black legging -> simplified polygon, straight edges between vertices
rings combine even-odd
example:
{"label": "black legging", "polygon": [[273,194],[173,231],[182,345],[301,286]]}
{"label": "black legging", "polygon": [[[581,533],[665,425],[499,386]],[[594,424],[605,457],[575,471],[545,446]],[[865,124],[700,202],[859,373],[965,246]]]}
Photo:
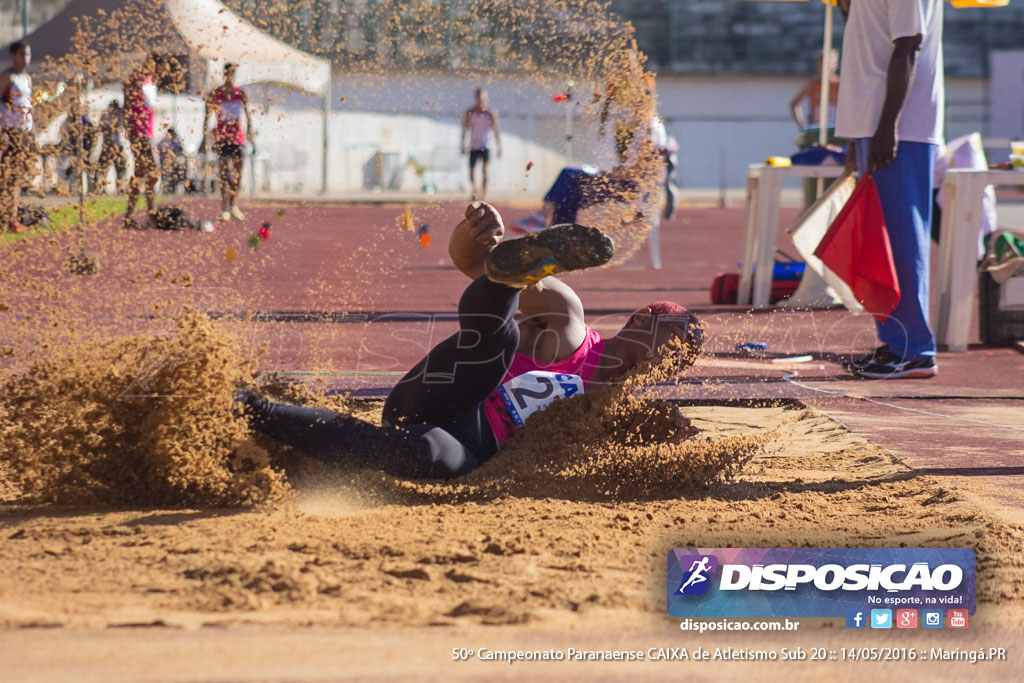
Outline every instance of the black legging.
{"label": "black legging", "polygon": [[465,290],[459,304],[459,331],[436,346],[400,380],[385,402],[382,427],[327,410],[275,403],[248,393],[243,396],[256,430],[319,460],[340,466],[378,468],[395,475],[409,478],[452,477],[466,473],[494,455],[498,445],[483,412],[483,400],[499,386],[519,345],[519,330],[514,318],[518,305],[519,291],[480,276]]}

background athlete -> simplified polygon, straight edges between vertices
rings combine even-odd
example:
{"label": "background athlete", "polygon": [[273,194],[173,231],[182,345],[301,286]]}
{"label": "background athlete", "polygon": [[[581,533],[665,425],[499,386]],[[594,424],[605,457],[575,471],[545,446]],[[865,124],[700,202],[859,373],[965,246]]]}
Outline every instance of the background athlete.
{"label": "background athlete", "polygon": [[127,206],[123,227],[130,228],[140,227],[133,216],[142,184],[144,188],[147,215],[155,210],[155,188],[159,180],[159,171],[153,141],[155,134],[155,115],[157,99],[157,82],[165,74],[164,60],[156,54],[149,54],[144,63],[132,70],[123,85],[125,116],[125,126],[134,164],[133,174],[128,183]]}
{"label": "background athlete", "polygon": [[[206,99],[203,128],[204,134],[199,153],[206,152],[206,127],[211,112],[216,113],[216,123],[213,133],[213,148],[218,157],[218,164],[222,203],[220,219],[225,222],[231,219],[244,220],[245,215],[238,207],[236,201],[242,173],[243,151],[247,139],[252,140],[252,124],[246,92],[235,83],[236,64],[226,63],[223,71],[224,83],[209,94]],[[241,126],[243,114],[245,118],[245,127]]]}
{"label": "background athlete", "polygon": [[17,220],[21,188],[36,147],[33,129],[32,102],[32,80],[27,71],[31,60],[31,48],[27,43],[19,41],[11,44],[10,51],[12,66],[9,70],[0,73],[0,232],[7,230],[19,233],[26,232],[27,228]]}
{"label": "background athlete", "polygon": [[[389,395],[383,410],[384,428],[330,411],[273,403],[247,392],[241,395],[255,429],[320,460],[343,466],[378,468],[402,477],[455,477],[470,471],[493,456],[503,441],[520,428],[527,417],[557,398],[585,391],[592,385],[618,382],[635,369],[662,354],[673,354],[680,370],[692,363],[701,348],[702,338],[698,320],[679,305],[661,301],[639,309],[615,336],[605,340],[585,323],[583,305],[571,287],[550,275],[605,264],[615,252],[611,240],[596,229],[566,224],[520,239],[503,241],[504,226],[498,211],[486,203],[472,203],[451,237],[450,253],[455,265],[472,280],[459,301],[459,331],[436,346],[404,376]],[[687,438],[696,432],[678,412],[676,438]],[[514,320],[517,310],[524,314],[521,323]],[[682,341],[681,349],[669,343],[674,339]]]}
{"label": "background athlete", "polygon": [[[473,200],[486,198],[489,177],[490,144],[492,131],[498,157],[502,154],[502,145],[497,111],[488,107],[488,92],[479,87],[475,92],[475,105],[464,113],[461,140],[461,151],[464,156],[467,152],[467,136],[468,138],[469,172]],[[481,178],[479,192],[475,176],[475,168],[478,162],[481,166]]]}
{"label": "background athlete", "polygon": [[118,193],[122,190],[126,166],[126,160],[123,147],[124,109],[116,99],[110,102],[107,108],[100,117],[98,129],[101,136],[100,150],[98,162],[94,170],[93,186],[102,192],[109,167],[113,165],[115,172],[115,186]]}

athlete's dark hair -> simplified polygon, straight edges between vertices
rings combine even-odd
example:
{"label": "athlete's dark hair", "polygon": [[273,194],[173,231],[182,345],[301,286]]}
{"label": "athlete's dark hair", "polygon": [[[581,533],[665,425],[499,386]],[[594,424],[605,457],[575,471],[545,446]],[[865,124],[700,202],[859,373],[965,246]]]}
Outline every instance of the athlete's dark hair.
{"label": "athlete's dark hair", "polygon": [[25,49],[31,47],[27,41],[16,41],[9,46],[9,52],[11,56],[13,56],[21,52]]}

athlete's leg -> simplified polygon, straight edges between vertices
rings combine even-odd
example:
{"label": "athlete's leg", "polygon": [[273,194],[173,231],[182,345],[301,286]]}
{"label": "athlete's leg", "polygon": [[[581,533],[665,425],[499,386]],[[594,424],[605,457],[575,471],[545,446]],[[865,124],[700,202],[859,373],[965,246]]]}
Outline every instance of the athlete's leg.
{"label": "athlete's leg", "polygon": [[230,186],[230,195],[229,200],[231,208],[235,206],[237,196],[240,185],[240,181],[242,176],[243,158],[240,148],[238,153],[232,156],[232,174]]}
{"label": "athlete's leg", "polygon": [[[140,150],[139,157],[142,161],[141,180],[144,185],[145,199],[148,213],[155,209],[155,188],[160,179],[160,173],[153,144],[149,138],[142,138],[138,144]],[[140,176],[138,168],[135,175]]]}
{"label": "athlete's leg", "polygon": [[134,164],[132,176],[128,180],[127,205],[125,217],[125,223],[126,227],[133,225],[133,214],[135,210],[140,190],[140,174],[145,165],[145,161],[142,157],[143,152],[142,145],[137,139],[133,138],[130,141],[130,146],[132,151]]}
{"label": "athlete's leg", "polygon": [[13,134],[9,135],[6,131],[0,130],[0,145],[2,153],[0,157],[0,233],[6,232],[12,225],[17,216],[19,182],[16,168],[18,164],[18,155],[17,144]]}
{"label": "athlete's leg", "polygon": [[459,331],[439,344],[404,377],[391,392],[385,404],[383,418],[387,424],[427,424],[442,428],[484,459],[493,454],[494,443],[481,409],[481,402],[500,385],[519,345],[519,331],[514,318],[519,300],[520,290],[492,282],[485,276],[480,276],[465,290],[459,305]]}
{"label": "athlete's leg", "polygon": [[159,169],[153,156],[152,147],[150,147],[150,168],[146,178],[146,186],[145,199],[147,207],[147,211],[151,213],[155,210],[156,206],[155,199],[155,189],[160,179]]}
{"label": "athlete's leg", "polygon": [[475,178],[475,169],[478,159],[477,155],[474,150],[470,150],[468,163],[469,169],[469,178],[471,185],[471,189],[472,195],[470,200],[475,201],[477,198],[478,193],[477,190],[477,186]]}
{"label": "athlete's leg", "polygon": [[485,153],[481,161],[481,191],[480,196],[476,199],[486,200],[487,190],[488,192],[489,174],[489,160]]}
{"label": "athlete's leg", "polygon": [[575,222],[577,214],[582,205],[583,200],[582,191],[582,179],[586,174],[581,168],[565,167],[560,173],[544,197],[546,210],[549,205],[552,210],[549,225]]}
{"label": "athlete's leg", "polygon": [[229,155],[218,152],[218,176],[220,184],[220,192],[221,196],[222,212],[225,213],[230,210],[231,202],[231,162]]}
{"label": "athlete's leg", "polygon": [[119,193],[124,191],[125,187],[125,180],[127,172],[127,161],[125,153],[123,149],[118,147],[115,154],[116,190]]}
{"label": "athlete's leg", "polygon": [[134,211],[135,210],[139,193],[139,182],[134,172],[128,181],[127,202],[127,207],[125,217],[126,224],[131,222]]}
{"label": "athlete's leg", "polygon": [[415,478],[446,478],[464,474],[479,465],[479,459],[455,438],[440,428],[424,424],[398,427],[381,427],[328,410],[275,403],[246,392],[240,397],[252,425],[255,430],[323,462],[350,469],[367,468],[380,469],[397,476]]}
{"label": "athlete's leg", "polygon": [[[932,168],[934,161],[934,144],[900,141],[894,162],[875,171],[874,175],[884,216],[901,293],[899,305],[883,323],[876,322],[879,341],[889,346],[891,351],[905,360],[912,361],[935,355],[935,339],[929,323],[929,272]],[[870,139],[857,139],[858,162],[868,157]]]}

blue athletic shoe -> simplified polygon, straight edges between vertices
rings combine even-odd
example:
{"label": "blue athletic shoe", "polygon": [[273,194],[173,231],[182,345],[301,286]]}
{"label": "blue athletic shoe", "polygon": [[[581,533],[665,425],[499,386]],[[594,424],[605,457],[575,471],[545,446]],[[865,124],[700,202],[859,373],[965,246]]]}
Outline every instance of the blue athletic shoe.
{"label": "blue athletic shoe", "polygon": [[937,373],[937,366],[934,357],[925,357],[919,360],[907,361],[886,349],[875,354],[874,359],[862,367],[855,368],[851,371],[857,376],[869,379],[909,379],[934,377]]}

